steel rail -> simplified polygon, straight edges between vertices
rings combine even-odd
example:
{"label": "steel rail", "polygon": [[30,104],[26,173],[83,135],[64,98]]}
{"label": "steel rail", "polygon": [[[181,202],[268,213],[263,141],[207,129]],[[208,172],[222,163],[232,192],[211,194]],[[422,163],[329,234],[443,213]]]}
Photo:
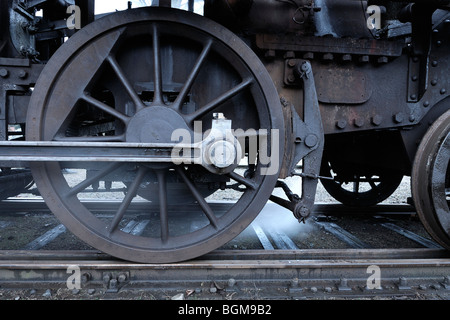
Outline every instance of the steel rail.
{"label": "steel rail", "polygon": [[[395,204],[382,205],[366,208],[352,208],[340,204],[330,203],[319,203],[314,206],[314,215],[330,215],[334,216],[341,215],[386,215],[390,214],[395,215],[416,215],[415,211],[413,207],[409,205]],[[30,199],[14,199],[1,201],[0,213],[10,213],[26,211],[30,212],[35,211],[43,212],[49,210],[43,199],[36,198]],[[81,201],[89,210],[100,211],[110,211],[116,209],[121,202],[112,200],[113,201],[96,200],[86,199]],[[129,210],[138,211],[151,207],[153,205],[148,201],[143,200],[141,201],[133,201],[130,206]],[[228,208],[234,203],[231,201],[212,201],[211,204],[219,210]],[[187,205],[183,207],[186,211],[190,209],[197,210],[196,206]]]}

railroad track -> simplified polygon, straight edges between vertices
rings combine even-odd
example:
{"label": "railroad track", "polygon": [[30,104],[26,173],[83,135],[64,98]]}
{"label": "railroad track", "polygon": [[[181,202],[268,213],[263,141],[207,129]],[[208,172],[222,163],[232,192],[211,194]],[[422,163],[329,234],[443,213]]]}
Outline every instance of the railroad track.
{"label": "railroad track", "polygon": [[[118,260],[90,248],[80,242],[52,217],[42,201],[9,200],[2,202],[0,221],[0,298],[13,299],[19,297],[24,299],[45,298],[59,299],[98,298],[132,298],[167,299],[175,298],[194,299],[315,299],[393,297],[450,299],[450,254],[427,237],[411,207],[402,205],[380,206],[365,212],[349,210],[339,205],[320,205],[316,207],[316,217],[304,225],[296,223],[285,211],[274,213],[276,207],[269,203],[256,221],[238,237],[220,249],[196,260],[173,264],[154,265],[130,263]],[[141,211],[148,208],[138,201],[133,208],[136,214],[131,216],[125,227],[138,234],[145,226]],[[107,216],[116,204],[87,201],[86,205],[96,208]],[[21,234],[27,227],[20,229],[20,220],[29,222],[30,235]],[[215,206],[226,208],[227,203],[216,203]],[[275,224],[271,216],[277,214]],[[190,228],[196,228],[194,220]],[[17,246],[11,250],[12,242]]]}
{"label": "railroad track", "polygon": [[400,297],[413,299],[431,297],[445,299],[450,298],[450,257],[447,251],[434,249],[388,249],[368,250],[349,249],[343,250],[283,250],[217,251],[195,260],[181,263],[156,265],[130,263],[117,260],[96,251],[6,251],[0,252],[0,280],[2,297],[8,297],[8,291],[23,298],[30,298],[32,290],[36,296],[50,291],[54,298],[80,298],[87,294],[107,299],[142,297],[157,299],[183,298],[202,299],[313,299],[377,297],[393,298]]}

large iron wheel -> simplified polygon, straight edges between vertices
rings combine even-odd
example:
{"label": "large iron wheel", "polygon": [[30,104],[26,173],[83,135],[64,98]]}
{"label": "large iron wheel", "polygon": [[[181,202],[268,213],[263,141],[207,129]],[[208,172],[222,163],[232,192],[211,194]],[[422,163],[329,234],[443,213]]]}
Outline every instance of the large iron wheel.
{"label": "large iron wheel", "polygon": [[[214,113],[221,113],[232,122],[233,129],[254,129],[258,136],[266,128],[267,153],[281,152],[284,141],[283,118],[279,107],[279,97],[269,75],[257,56],[237,37],[219,25],[205,18],[184,11],[154,7],[116,13],[94,22],[74,35],[52,58],[39,79],[30,103],[26,138],[32,141],[123,142],[169,143],[173,130],[183,128],[193,133],[194,121],[202,121],[203,133],[210,128]],[[252,174],[244,176],[244,171],[238,168],[224,174],[207,172],[201,165],[175,165],[170,163],[34,163],[31,170],[41,194],[52,211],[75,235],[94,247],[119,258],[146,263],[163,263],[190,259],[209,252],[225,244],[247,228],[268,200],[279,174],[266,174],[258,152],[256,158],[247,162]],[[96,185],[95,191],[103,191],[103,200],[117,199],[117,211],[111,215],[99,214],[86,208],[81,200],[87,190]],[[237,193],[237,201],[224,210],[215,210],[203,191],[206,184],[213,191],[232,190]],[[170,196],[172,181],[189,191],[197,204],[195,214],[185,208],[184,191],[179,203],[176,196]],[[150,206],[136,217],[130,209],[133,201],[143,201],[138,195],[143,194],[144,198],[153,198],[147,192],[156,192],[156,208]],[[128,223],[133,220],[143,226],[139,232],[132,232]],[[107,187],[103,190],[96,189],[104,181]],[[278,130],[278,137],[271,130]]]}
{"label": "large iron wheel", "polygon": [[412,194],[415,206],[419,216],[426,229],[437,242],[448,249],[450,249],[450,155],[450,109],[440,117],[431,127],[422,140],[416,155],[413,167],[411,182]]}

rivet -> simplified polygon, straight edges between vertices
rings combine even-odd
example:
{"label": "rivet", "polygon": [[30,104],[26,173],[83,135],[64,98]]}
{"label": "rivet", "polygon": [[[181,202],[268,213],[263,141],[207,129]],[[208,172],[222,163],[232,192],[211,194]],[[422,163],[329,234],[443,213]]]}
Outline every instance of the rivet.
{"label": "rivet", "polygon": [[232,278],[230,278],[227,283],[228,287],[230,288],[235,286],[236,284],[236,280]]}
{"label": "rivet", "polygon": [[432,65],[433,67],[437,67],[438,65],[438,61],[434,60],[433,62],[432,60]]}
{"label": "rivet", "polygon": [[352,60],[352,56],[349,54],[344,54],[342,57],[342,61],[343,61],[347,62]]}
{"label": "rivet", "polygon": [[389,62],[388,57],[384,56],[380,57],[379,57],[377,61],[378,61],[379,64],[385,64]]}
{"label": "rivet", "polygon": [[9,73],[7,69],[2,69],[4,68],[0,69],[0,77],[5,78],[9,75]]}
{"label": "rivet", "polygon": [[125,273],[121,273],[121,275],[120,273],[117,279],[119,283],[122,283],[126,281],[127,279],[127,275]]}
{"label": "rivet", "polygon": [[425,108],[429,107],[430,103],[429,101],[424,101],[423,105]]}
{"label": "rivet", "polygon": [[292,51],[287,51],[284,56],[285,59],[291,59],[295,58],[295,53]]}
{"label": "rivet", "polygon": [[20,70],[18,74],[19,78],[23,79],[27,78],[28,74],[25,70]]}
{"label": "rivet", "polygon": [[319,140],[317,136],[313,134],[311,134],[307,136],[305,140],[305,145],[310,148],[312,148],[314,147],[318,144]]}
{"label": "rivet", "polygon": [[445,88],[442,88],[440,91],[441,94],[445,94],[447,92]]}
{"label": "rivet", "polygon": [[417,75],[413,75],[411,78],[412,81],[417,81],[418,79]]}
{"label": "rivet", "polygon": [[84,273],[81,277],[81,282],[85,284],[86,283],[92,279],[92,275],[89,273]]}
{"label": "rivet", "polygon": [[417,95],[415,94],[411,94],[410,96],[411,100],[416,100],[417,99]]}
{"label": "rivet", "polygon": [[314,53],[310,52],[307,53],[306,52],[303,56],[303,59],[310,60],[314,59]]}
{"label": "rivet", "polygon": [[369,56],[365,55],[363,57],[362,55],[359,59],[359,62],[364,63],[368,63],[370,60]]}
{"label": "rivet", "polygon": [[436,79],[433,79],[431,82],[432,87],[433,86],[436,86],[437,84],[438,83]]}
{"label": "rivet", "polygon": [[328,61],[330,61],[334,60],[334,55],[331,53],[327,53],[323,55],[323,60]]}

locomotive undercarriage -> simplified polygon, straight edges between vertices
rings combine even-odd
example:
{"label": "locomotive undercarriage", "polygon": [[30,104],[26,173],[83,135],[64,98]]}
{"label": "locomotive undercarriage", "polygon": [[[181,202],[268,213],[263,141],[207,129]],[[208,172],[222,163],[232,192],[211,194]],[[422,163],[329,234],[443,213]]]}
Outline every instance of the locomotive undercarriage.
{"label": "locomotive undercarriage", "polygon": [[[76,235],[96,248],[123,259],[144,262],[164,262],[186,260],[208,252],[231,240],[248,226],[269,199],[291,210],[301,222],[312,214],[316,189],[319,179],[334,198],[349,206],[371,206],[383,201],[394,192],[404,176],[411,176],[414,203],[427,230],[443,246],[450,248],[449,175],[449,48],[450,18],[447,1],[273,1],[205,1],[205,17],[183,11],[167,8],[131,9],[94,20],[94,1],[0,1],[0,79],[2,86],[0,97],[0,165],[3,173],[26,175],[30,167],[39,191],[56,216]],[[149,203],[149,215],[141,217],[148,227],[143,234],[135,235],[125,232],[130,202],[144,200]],[[104,199],[118,201],[116,214],[107,218],[85,208],[82,201],[87,191],[103,193]],[[379,31],[368,29],[367,5],[386,6],[386,22]],[[233,191],[237,200],[224,210],[215,212],[209,202],[223,191]],[[69,30],[65,25],[66,7],[75,4],[80,8],[81,30]],[[280,180],[294,175],[302,176],[301,196],[293,194]],[[194,214],[184,211],[183,206],[194,204],[199,208]],[[270,195],[275,187],[284,189],[286,197]],[[30,186],[29,175],[22,182],[24,189]],[[36,9],[43,9],[42,18],[35,17]],[[10,128],[21,127],[19,134]],[[342,21],[343,12],[350,18]]]}

